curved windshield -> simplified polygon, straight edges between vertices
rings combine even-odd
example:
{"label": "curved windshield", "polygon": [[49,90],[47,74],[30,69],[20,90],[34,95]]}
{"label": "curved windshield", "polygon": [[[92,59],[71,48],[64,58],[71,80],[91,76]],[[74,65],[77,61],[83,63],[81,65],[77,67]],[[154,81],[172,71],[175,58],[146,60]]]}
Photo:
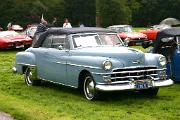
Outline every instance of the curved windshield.
{"label": "curved windshield", "polygon": [[0,32],[0,37],[8,37],[17,36],[19,34],[17,32],[13,31],[2,31],[4,32]]}
{"label": "curved windshield", "polygon": [[131,27],[129,26],[125,26],[127,27],[120,27],[118,28],[118,32],[133,32]]}
{"label": "curved windshield", "polygon": [[72,36],[74,44],[74,46],[75,48],[80,47],[88,47],[103,46],[115,46],[124,45],[120,38],[115,34],[77,34],[79,35],[74,35]]}

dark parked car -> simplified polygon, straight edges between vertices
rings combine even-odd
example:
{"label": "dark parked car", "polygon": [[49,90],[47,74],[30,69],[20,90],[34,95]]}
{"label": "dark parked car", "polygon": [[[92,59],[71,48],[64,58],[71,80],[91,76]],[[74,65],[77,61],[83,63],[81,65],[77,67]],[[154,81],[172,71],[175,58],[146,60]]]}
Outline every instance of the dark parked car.
{"label": "dark parked car", "polygon": [[168,29],[163,30],[159,32],[158,32],[156,40],[152,43],[146,43],[144,44],[144,48],[147,48],[149,46],[153,46],[153,47],[149,52],[162,54],[163,55],[166,57],[167,61],[167,73],[169,77],[176,81],[180,81],[180,28],[170,28]]}
{"label": "dark parked car", "polygon": [[165,70],[166,61],[165,56],[158,54],[144,53],[141,51],[131,48],[126,47],[121,39],[118,37],[116,32],[107,29],[99,28],[71,28],[67,29],[59,28],[50,28],[47,32],[43,33],[33,47],[30,48],[23,52],[16,53],[15,65],[13,69],[16,73],[24,74],[25,81],[27,85],[34,85],[38,84],[42,80],[49,81],[73,87],[78,88],[83,91],[85,96],[88,100],[92,100],[97,98],[100,91],[112,91],[133,90],[142,92],[149,95],[157,95],[159,87],[168,86],[173,84],[172,80],[166,78],[166,68]]}

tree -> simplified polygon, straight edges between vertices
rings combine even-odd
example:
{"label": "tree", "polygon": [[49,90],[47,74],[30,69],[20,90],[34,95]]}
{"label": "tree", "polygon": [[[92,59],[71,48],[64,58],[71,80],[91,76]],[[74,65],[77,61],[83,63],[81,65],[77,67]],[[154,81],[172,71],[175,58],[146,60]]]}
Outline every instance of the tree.
{"label": "tree", "polygon": [[82,21],[85,25],[86,26],[95,26],[95,13],[96,7],[95,0],[74,0],[76,1],[70,0],[65,0],[65,18],[68,18],[73,26],[78,26],[78,22]]}
{"label": "tree", "polygon": [[100,22],[101,26],[106,27],[110,25],[119,24],[129,24],[131,16],[131,11],[129,7],[127,6],[126,1],[127,0],[120,0],[122,1],[116,0],[98,0],[97,4],[98,8],[97,9],[99,10]]}

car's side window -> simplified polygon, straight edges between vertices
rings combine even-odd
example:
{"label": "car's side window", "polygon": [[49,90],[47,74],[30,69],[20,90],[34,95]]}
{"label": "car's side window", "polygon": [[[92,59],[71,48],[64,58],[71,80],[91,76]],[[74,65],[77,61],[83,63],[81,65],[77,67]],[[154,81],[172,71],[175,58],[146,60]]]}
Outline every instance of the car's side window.
{"label": "car's side window", "polygon": [[68,42],[66,41],[67,39],[66,40],[66,35],[53,35],[52,41],[51,48],[56,48],[61,50],[62,49],[68,49],[67,46]]}
{"label": "car's side window", "polygon": [[42,45],[42,47],[49,48],[50,48],[52,43],[52,39],[53,35],[48,35],[45,39]]}

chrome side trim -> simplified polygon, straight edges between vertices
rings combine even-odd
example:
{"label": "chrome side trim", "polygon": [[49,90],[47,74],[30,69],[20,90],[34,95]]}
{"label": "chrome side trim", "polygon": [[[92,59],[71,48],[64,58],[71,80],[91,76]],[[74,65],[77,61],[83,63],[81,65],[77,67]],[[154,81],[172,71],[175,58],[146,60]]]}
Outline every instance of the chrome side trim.
{"label": "chrome side trim", "polygon": [[36,65],[29,64],[23,63],[15,63],[18,65],[23,65],[27,66],[36,67]]}
{"label": "chrome side trim", "polygon": [[46,81],[57,84],[70,87],[73,88],[79,88],[74,86],[64,84],[59,82],[55,82],[51,80],[44,79],[38,76],[38,79],[45,81]]}
{"label": "chrome side trim", "polygon": [[89,66],[81,65],[69,63],[59,61],[54,63],[59,64],[68,65],[72,66],[81,67],[93,69],[103,69],[99,67]]}
{"label": "chrome side trim", "polygon": [[[114,84],[116,85],[108,84],[104,85],[102,84],[98,84],[94,87],[98,90],[101,91],[114,91],[129,90],[136,90],[135,83],[133,82],[129,82],[131,83],[119,84]],[[153,86],[151,87],[163,87],[172,85],[174,83],[171,79],[167,79],[168,80],[151,81],[153,82]]]}
{"label": "chrome side trim", "polygon": [[54,62],[57,64],[61,64],[66,65],[66,62],[62,62],[58,61],[60,62]]}
{"label": "chrome side trim", "polygon": [[101,69],[103,68],[91,66],[79,65],[75,64],[67,63],[67,65],[79,67],[82,67],[94,69]]}

